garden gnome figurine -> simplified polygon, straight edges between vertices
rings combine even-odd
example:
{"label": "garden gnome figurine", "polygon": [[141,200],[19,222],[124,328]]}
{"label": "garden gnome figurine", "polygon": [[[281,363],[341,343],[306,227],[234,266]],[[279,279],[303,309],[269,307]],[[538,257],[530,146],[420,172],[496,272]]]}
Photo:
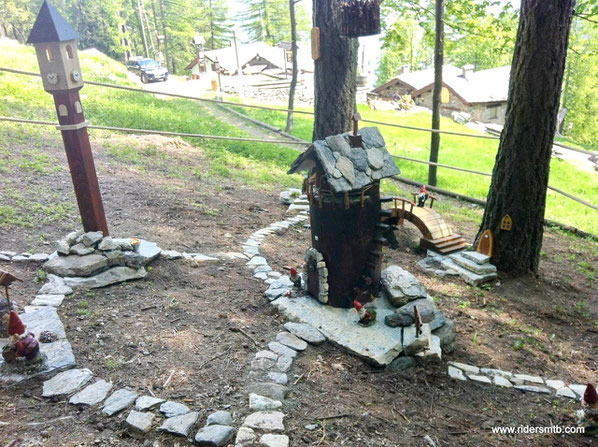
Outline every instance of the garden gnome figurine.
{"label": "garden gnome figurine", "polygon": [[290,272],[290,278],[294,285],[294,287],[300,288],[302,283],[302,279],[301,276],[295,268],[291,267]]}
{"label": "garden gnome figurine", "polygon": [[354,302],[354,307],[356,310],[360,319],[359,324],[366,327],[373,325],[375,322],[377,313],[375,309],[365,308],[363,304],[356,300]]}
{"label": "garden gnome figurine", "polygon": [[21,358],[30,361],[38,359],[40,354],[38,341],[35,338],[34,334],[30,332],[26,334],[26,327],[21,320],[15,311],[11,311],[8,324],[8,335],[9,333],[8,344],[2,349],[2,355],[7,363],[12,363]]}
{"label": "garden gnome figurine", "polygon": [[428,194],[427,190],[426,185],[422,185],[420,192],[417,197],[418,202],[417,205],[419,207],[424,207],[425,202],[428,198]]}
{"label": "garden gnome figurine", "polygon": [[578,410],[578,422],[580,426],[584,427],[586,435],[591,435],[598,434],[598,394],[595,387],[591,383],[587,385],[582,402],[582,410]]}

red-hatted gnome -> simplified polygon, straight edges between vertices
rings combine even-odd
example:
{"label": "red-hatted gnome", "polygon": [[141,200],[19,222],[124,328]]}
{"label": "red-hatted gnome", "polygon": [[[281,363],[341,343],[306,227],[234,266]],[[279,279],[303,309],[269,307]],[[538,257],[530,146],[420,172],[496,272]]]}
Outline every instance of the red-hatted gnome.
{"label": "red-hatted gnome", "polygon": [[9,333],[8,343],[3,349],[2,354],[7,363],[13,362],[20,358],[29,361],[37,360],[39,356],[39,344],[32,332],[26,333],[26,327],[21,320],[15,311],[11,311],[8,324],[8,335]]}
{"label": "red-hatted gnome", "polygon": [[420,207],[424,207],[424,205],[429,196],[429,195],[427,191],[426,185],[422,185],[422,186],[419,193],[417,197],[417,206]]}
{"label": "red-hatted gnome", "polygon": [[582,410],[578,411],[579,425],[585,428],[585,434],[593,435],[598,433],[598,394],[594,385],[590,383],[587,386],[582,401]]}
{"label": "red-hatted gnome", "polygon": [[377,313],[375,309],[369,308],[365,308],[361,302],[354,300],[354,307],[357,312],[360,319],[359,324],[366,327],[373,325],[375,322]]}
{"label": "red-hatted gnome", "polygon": [[290,270],[290,279],[294,285],[294,287],[300,288],[302,284],[302,278],[301,276],[295,268],[291,267]]}

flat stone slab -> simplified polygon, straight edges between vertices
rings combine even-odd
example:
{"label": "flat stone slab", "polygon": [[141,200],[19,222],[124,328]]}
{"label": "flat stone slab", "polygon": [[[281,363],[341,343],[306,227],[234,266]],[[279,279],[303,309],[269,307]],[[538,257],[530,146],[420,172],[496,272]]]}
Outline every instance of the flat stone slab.
{"label": "flat stone slab", "polygon": [[46,306],[59,307],[64,299],[66,295],[37,295],[35,299],[31,303],[32,306]]}
{"label": "flat stone slab", "polygon": [[260,439],[260,444],[269,447],[289,447],[289,437],[285,435],[268,434],[264,434]]}
{"label": "flat stone slab", "polygon": [[149,412],[140,412],[135,410],[131,410],[126,420],[126,424],[130,427],[138,431],[143,433],[147,433],[151,428],[155,415]]}
{"label": "flat stone slab", "polygon": [[207,418],[206,422],[206,426],[213,425],[222,425],[229,426],[233,424],[233,420],[230,412],[221,410],[210,414]]}
{"label": "flat stone slab", "polygon": [[274,341],[268,343],[268,348],[275,353],[281,355],[281,356],[285,356],[293,358],[297,356],[297,351],[294,350],[278,342]]}
{"label": "flat stone slab", "polygon": [[309,296],[299,296],[297,297],[281,297],[272,303],[283,313],[292,320],[296,320],[308,324],[317,329],[332,342],[341,346],[356,355],[376,365],[383,366],[390,364],[402,351],[402,330],[389,327],[384,324],[384,317],[394,313],[392,309],[377,308],[377,319],[373,326],[363,327],[358,324],[359,317],[354,309],[342,309],[320,304],[316,299]]}
{"label": "flat stone slab", "polygon": [[497,278],[497,273],[492,273],[481,275],[477,274],[466,269],[456,263],[452,259],[448,258],[441,261],[441,266],[446,269],[456,271],[459,275],[462,280],[468,284],[475,286],[479,285],[486,282],[491,281]]}
{"label": "flat stone slab", "polygon": [[251,428],[246,427],[242,427],[237,431],[237,435],[235,441],[235,447],[243,447],[247,445],[251,445],[256,441],[257,437],[255,433]]}
{"label": "flat stone slab", "polygon": [[273,399],[274,400],[283,401],[288,391],[287,387],[279,384],[273,383],[254,383],[246,386],[245,391],[249,394],[255,394]]}
{"label": "flat stone slab", "polygon": [[309,324],[293,322],[288,322],[284,324],[284,328],[296,336],[311,344],[318,345],[323,343],[326,341],[326,337],[318,330]]}
{"label": "flat stone slab", "polygon": [[186,405],[170,401],[161,404],[159,411],[164,414],[168,418],[178,416],[189,413],[190,409]]}
{"label": "flat stone slab", "polygon": [[[160,247],[158,247],[156,243],[141,239],[140,240],[139,248],[137,252],[132,252],[139,266],[144,266],[148,264],[155,259],[160,255],[161,251]],[[125,243],[131,244],[132,238],[116,238],[112,240],[119,245]]]}
{"label": "flat stone slab", "polygon": [[138,269],[134,269],[129,267],[118,266],[120,267],[114,267],[97,275],[89,277],[65,277],[65,283],[72,288],[87,288],[92,289],[105,287],[114,284],[132,280],[141,279],[147,275],[147,271],[142,267]]}
{"label": "flat stone slab", "polygon": [[304,351],[307,347],[307,343],[303,340],[292,334],[288,332],[279,332],[276,337],[276,341],[296,351]]}
{"label": "flat stone slab", "polygon": [[277,411],[258,411],[247,416],[243,424],[245,426],[254,429],[273,431],[284,431],[284,427],[283,418],[285,417],[284,413]]}
{"label": "flat stone slab", "polygon": [[415,276],[409,272],[396,265],[392,265],[381,272],[381,283],[388,296],[391,303],[397,307],[402,306],[408,302],[420,298],[427,298],[427,291]]}
{"label": "flat stone slab", "polygon": [[72,394],[86,384],[93,376],[92,372],[88,369],[70,369],[72,370],[65,371],[58,374],[44,383],[42,397],[48,397]]}
{"label": "flat stone slab", "polygon": [[480,275],[484,275],[497,272],[497,268],[492,264],[488,263],[479,264],[467,258],[460,253],[449,254],[449,258],[451,259],[460,266],[468,270]]}
{"label": "flat stone slab", "polygon": [[73,293],[73,291],[71,287],[65,285],[63,278],[52,274],[47,275],[48,282],[42,286],[38,293],[40,295],[69,295]]}
{"label": "flat stone slab", "polygon": [[135,404],[135,409],[139,411],[143,411],[151,409],[164,402],[165,402],[165,399],[158,398],[150,396],[141,396],[136,399]]}
{"label": "flat stone slab", "polygon": [[233,427],[225,425],[210,425],[201,429],[195,436],[195,441],[199,446],[210,447],[225,447],[235,434],[235,430]]}
{"label": "flat stone slab", "polygon": [[102,413],[108,416],[111,416],[125,409],[131,405],[136,399],[138,395],[135,391],[124,388],[116,391],[109,397],[106,400],[102,409]]}
{"label": "flat stone slab", "polygon": [[163,421],[162,425],[157,430],[166,432],[185,437],[187,437],[193,426],[197,421],[199,417],[199,412],[189,412],[189,413],[182,415],[169,418]]}
{"label": "flat stone slab", "polygon": [[274,410],[278,409],[282,407],[282,402],[277,400],[271,399],[270,398],[253,393],[249,394],[249,409],[252,411],[257,411]]}
{"label": "flat stone slab", "polygon": [[81,390],[81,391],[71,397],[69,401],[70,404],[96,405],[104,400],[109,392],[112,388],[113,384],[101,379]]}
{"label": "flat stone slab", "polygon": [[277,279],[271,283],[269,288],[266,290],[265,295],[270,301],[274,300],[285,294],[288,291],[293,288],[293,284],[288,276],[285,275]]}
{"label": "flat stone slab", "polygon": [[61,277],[86,277],[104,269],[108,266],[108,261],[106,257],[100,254],[91,254],[83,256],[72,255],[68,256],[59,256],[49,260],[44,264],[42,268],[49,273],[51,273]]}
{"label": "flat stone slab", "polygon": [[73,367],[76,363],[72,348],[66,337],[64,327],[57,313],[56,308],[49,306],[44,306],[20,315],[22,322],[27,326],[27,330],[37,335],[44,331],[49,331],[55,333],[59,339],[51,343],[40,343],[40,352],[46,357],[40,369],[33,370],[25,373],[18,366],[5,363],[3,358],[0,355],[0,382],[11,383],[19,383],[37,377],[46,377],[51,375],[56,372]]}
{"label": "flat stone slab", "polygon": [[462,251],[461,254],[463,257],[480,265],[485,264],[490,262],[490,258],[489,256],[479,252],[475,251]]}

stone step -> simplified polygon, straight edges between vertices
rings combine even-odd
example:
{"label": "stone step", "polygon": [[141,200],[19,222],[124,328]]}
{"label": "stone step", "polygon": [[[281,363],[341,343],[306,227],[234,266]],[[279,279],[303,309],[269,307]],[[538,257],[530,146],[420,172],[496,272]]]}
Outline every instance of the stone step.
{"label": "stone step", "polygon": [[450,259],[451,259],[460,266],[466,269],[479,275],[484,275],[497,272],[497,270],[495,266],[489,263],[479,264],[463,256],[462,253],[456,253],[448,255]]}
{"label": "stone step", "polygon": [[443,268],[453,270],[458,272],[460,277],[468,284],[475,286],[496,279],[497,275],[496,273],[489,273],[484,275],[480,275],[464,268],[459,265],[450,258],[447,258],[441,261],[441,265]]}
{"label": "stone step", "polygon": [[461,253],[463,257],[480,265],[486,264],[490,262],[490,257],[482,253],[475,251],[465,251]]}

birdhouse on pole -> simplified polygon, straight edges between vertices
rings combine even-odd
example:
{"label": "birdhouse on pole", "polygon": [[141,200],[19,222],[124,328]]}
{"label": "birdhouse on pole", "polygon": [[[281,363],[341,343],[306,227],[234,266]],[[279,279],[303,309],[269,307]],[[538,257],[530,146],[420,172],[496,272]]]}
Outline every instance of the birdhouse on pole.
{"label": "birdhouse on pole", "polygon": [[85,119],[79,93],[83,85],[77,49],[77,41],[79,35],[51,4],[44,0],[27,42],[34,45],[45,90],[53,95],[59,123],[56,129],[61,130],[84,231],[101,231],[107,236],[108,230],[87,130],[88,123]]}

